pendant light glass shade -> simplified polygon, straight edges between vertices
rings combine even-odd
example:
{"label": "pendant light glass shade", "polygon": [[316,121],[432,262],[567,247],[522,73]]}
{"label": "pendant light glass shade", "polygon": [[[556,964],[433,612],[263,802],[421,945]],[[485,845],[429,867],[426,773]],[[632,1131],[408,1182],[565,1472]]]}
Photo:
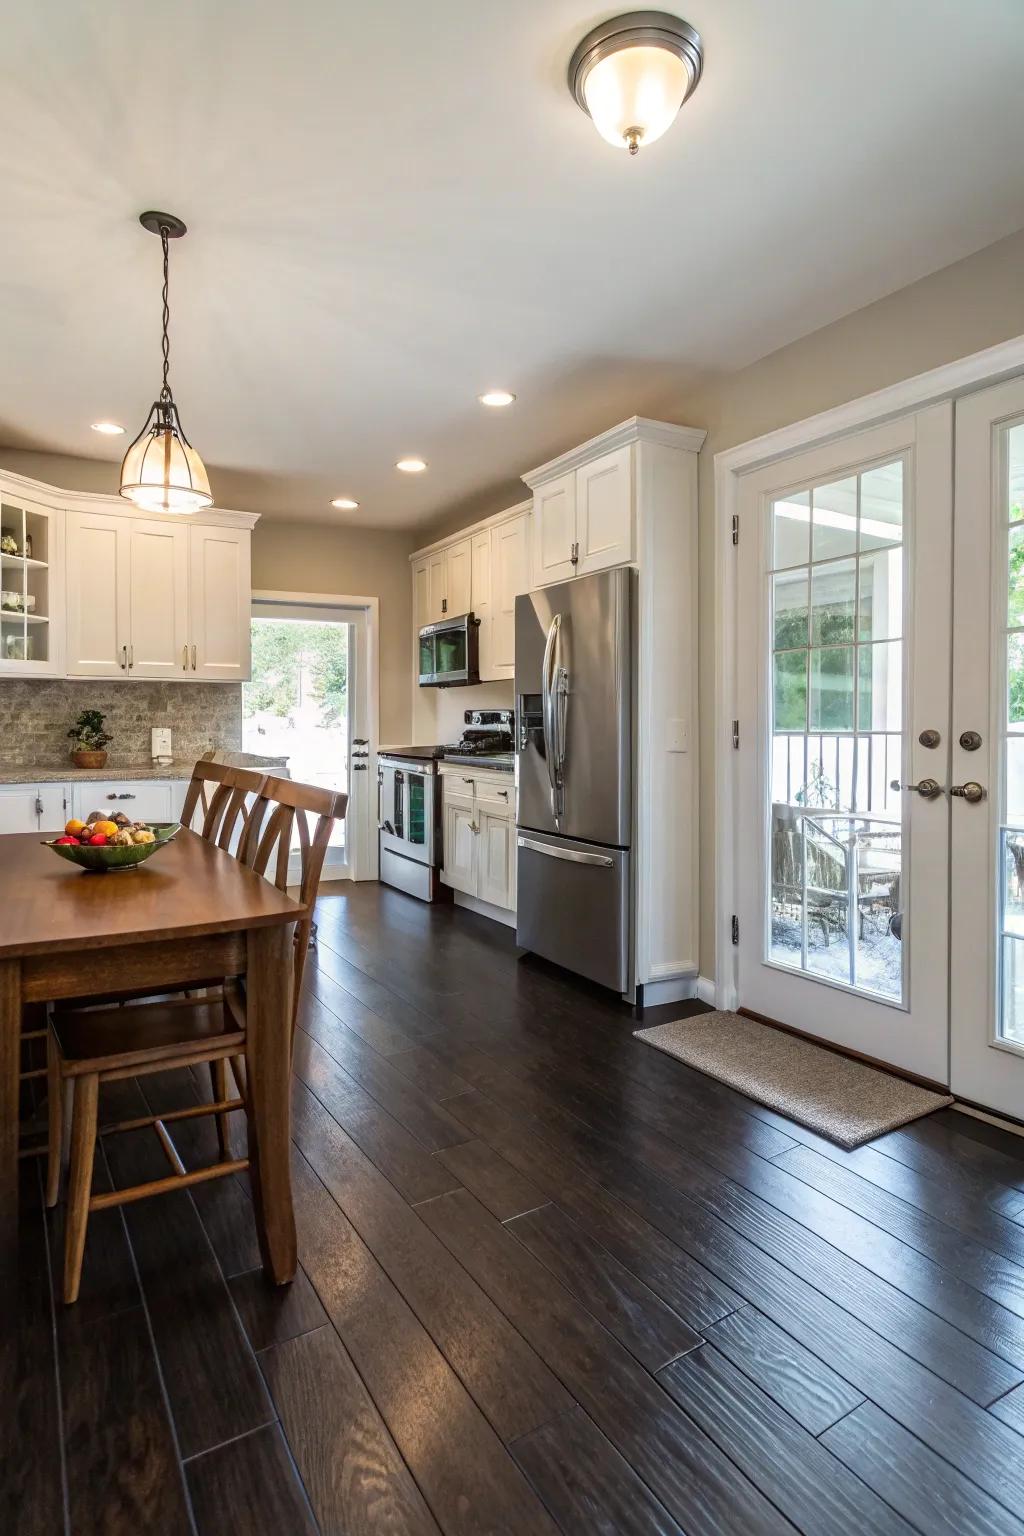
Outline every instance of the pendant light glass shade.
{"label": "pendant light glass shade", "polygon": [[576,102],[591,118],[604,140],[635,155],[641,147],[655,142],[672,125],[682,105],[695,88],[702,72],[703,48],[699,35],[685,22],[665,12],[643,11],[617,17],[598,26],[581,41],[570,62],[568,84]]}
{"label": "pendant light glass shade", "polygon": [[157,400],[153,406],[143,430],[128,448],[122,463],[120,493],[141,509],[152,512],[188,514],[212,505],[213,500],[206,471],[201,459],[183,433],[175,403]]}
{"label": "pendant light glass shade", "polygon": [[142,430],[128,448],[121,466],[120,494],[144,511],[177,514],[190,514],[212,505],[213,499],[206,470],[201,459],[184,434],[169,383],[169,239],[182,237],[186,232],[186,225],[174,215],[150,211],[139,216],[143,227],[160,237],[163,256],[162,319],[162,387]]}

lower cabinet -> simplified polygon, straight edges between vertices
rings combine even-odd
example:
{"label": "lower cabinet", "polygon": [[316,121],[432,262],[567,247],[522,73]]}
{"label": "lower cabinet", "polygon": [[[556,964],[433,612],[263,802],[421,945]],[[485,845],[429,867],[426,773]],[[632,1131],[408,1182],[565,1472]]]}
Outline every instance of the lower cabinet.
{"label": "lower cabinet", "polygon": [[98,810],[121,811],[133,821],[170,822],[178,820],[188,785],[186,780],[79,781],[72,785],[72,809],[68,814],[85,821],[92,812]]}
{"label": "lower cabinet", "polygon": [[61,832],[68,814],[65,809],[65,785],[49,783],[40,785],[26,784],[0,786],[0,834],[32,832]]}
{"label": "lower cabinet", "polygon": [[515,841],[514,788],[510,776],[494,774],[469,776],[461,772],[446,774],[442,771],[444,848],[441,880],[453,889],[495,907],[511,911],[515,909]]}

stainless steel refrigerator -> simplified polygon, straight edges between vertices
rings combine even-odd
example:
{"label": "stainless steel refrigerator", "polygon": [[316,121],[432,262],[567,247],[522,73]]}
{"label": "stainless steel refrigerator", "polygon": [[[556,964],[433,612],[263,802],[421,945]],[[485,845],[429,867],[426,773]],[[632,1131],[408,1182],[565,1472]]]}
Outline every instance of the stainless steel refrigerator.
{"label": "stainless steel refrigerator", "polygon": [[632,834],[633,605],[636,572],[623,566],[518,596],[515,613],[516,742],[518,775],[517,856],[517,942],[521,946],[619,992],[628,990],[630,967],[630,849]]}

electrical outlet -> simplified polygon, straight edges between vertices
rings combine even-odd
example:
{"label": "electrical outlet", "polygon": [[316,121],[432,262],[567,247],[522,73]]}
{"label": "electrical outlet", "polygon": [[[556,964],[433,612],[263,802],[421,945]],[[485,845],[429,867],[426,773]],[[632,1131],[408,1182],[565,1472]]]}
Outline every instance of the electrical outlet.
{"label": "electrical outlet", "polygon": [[171,759],[173,755],[172,750],[172,733],[170,728],[153,728],[151,732],[151,749],[153,760],[162,758]]}

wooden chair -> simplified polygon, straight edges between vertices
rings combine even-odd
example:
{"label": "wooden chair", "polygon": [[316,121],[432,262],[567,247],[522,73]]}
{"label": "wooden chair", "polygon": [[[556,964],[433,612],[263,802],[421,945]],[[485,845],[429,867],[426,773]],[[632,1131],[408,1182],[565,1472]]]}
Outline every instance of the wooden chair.
{"label": "wooden chair", "polygon": [[[228,1116],[247,1105],[244,1073],[240,1074],[240,1098],[227,1096],[227,1062],[243,1057],[246,1034],[245,978],[227,978],[216,996],[186,997],[100,1009],[58,1010],[51,1017],[48,1044],[48,1084],[52,1109],[46,1204],[55,1206],[59,1193],[64,1084],[73,1082],[70,1169],[68,1186],[63,1295],[68,1305],[77,1299],[89,1212],[239,1172],[248,1166],[248,1158],[232,1158],[228,1141]],[[347,795],[272,777],[263,784],[243,826],[237,858],[282,890],[289,887],[289,859],[293,827],[298,831],[300,872],[299,897],[302,913],[296,925],[292,1008],[286,1025],[293,1034],[312,916],[327,847],[334,823],[345,815]],[[98,1128],[98,1097],[101,1083],[209,1062],[214,1076],[214,1101],[170,1113],[148,1115]],[[170,1175],[128,1188],[92,1195],[91,1187],[97,1137],[146,1127],[154,1129],[171,1168]],[[204,1168],[186,1170],[167,1128],[174,1120],[216,1114],[221,1160]],[[311,834],[308,817],[317,818]]]}
{"label": "wooden chair", "polygon": [[180,819],[183,826],[191,828],[198,808],[202,811],[201,825],[195,829],[206,839],[231,852],[233,840],[238,839],[239,845],[252,804],[266,783],[267,775],[258,771],[232,767],[217,761],[213,755],[196,761],[184,801]]}

